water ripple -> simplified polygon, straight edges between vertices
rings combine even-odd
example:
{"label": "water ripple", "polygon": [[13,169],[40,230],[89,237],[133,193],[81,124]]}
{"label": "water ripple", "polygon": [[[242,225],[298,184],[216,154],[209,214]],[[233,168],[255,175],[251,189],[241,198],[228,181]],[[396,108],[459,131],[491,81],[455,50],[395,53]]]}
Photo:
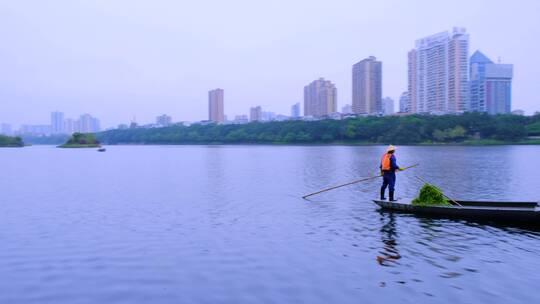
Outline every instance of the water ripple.
{"label": "water ripple", "polygon": [[[510,303],[539,302],[540,296],[534,292],[540,282],[536,269],[540,269],[540,232],[521,228],[487,225],[463,221],[424,218],[380,211],[370,200],[377,195],[379,180],[342,188],[303,201],[301,195],[326,187],[377,173],[377,162],[384,147],[285,147],[249,146],[109,147],[106,154],[93,151],[69,151],[37,146],[18,150],[0,150],[0,167],[6,172],[0,176],[2,195],[0,199],[0,274],[0,303],[264,303],[383,303],[393,301],[403,303],[429,302],[434,303]],[[539,147],[400,147],[398,158],[401,164],[423,162],[415,171],[398,175],[398,197],[413,197],[420,185],[411,175],[419,174],[445,189],[455,198],[534,200],[539,185],[536,177],[523,178],[523,174],[540,172],[540,165],[526,161],[539,153]],[[84,163],[84,171],[73,170]]]}

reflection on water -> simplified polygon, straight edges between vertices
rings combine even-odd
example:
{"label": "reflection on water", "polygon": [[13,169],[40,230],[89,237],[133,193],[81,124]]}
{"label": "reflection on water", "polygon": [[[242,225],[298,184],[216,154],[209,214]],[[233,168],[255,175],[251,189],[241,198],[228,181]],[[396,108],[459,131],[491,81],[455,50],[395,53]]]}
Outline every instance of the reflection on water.
{"label": "reflection on water", "polygon": [[381,223],[382,225],[380,230],[381,234],[381,240],[383,244],[383,249],[377,257],[377,262],[382,266],[391,266],[398,261],[401,257],[398,251],[396,238],[397,238],[396,226],[395,215],[392,213],[387,213],[381,212]]}
{"label": "reflection on water", "polygon": [[[0,149],[0,275],[0,303],[49,303],[62,304],[85,303],[361,303],[449,303],[534,303],[540,301],[540,294],[534,292],[540,283],[540,233],[526,229],[502,227],[454,220],[436,219],[380,211],[371,200],[377,197],[381,180],[374,180],[338,189],[304,200],[300,196],[323,188],[376,174],[383,147],[308,146],[110,146],[105,154],[90,150],[69,150],[36,146],[22,149]],[[539,155],[540,147],[533,146],[497,147],[398,147],[398,163],[403,166],[420,163],[419,167],[397,174],[397,197],[414,197],[421,184],[414,178],[416,174],[443,188],[455,199],[538,200],[540,162],[530,161]]]}

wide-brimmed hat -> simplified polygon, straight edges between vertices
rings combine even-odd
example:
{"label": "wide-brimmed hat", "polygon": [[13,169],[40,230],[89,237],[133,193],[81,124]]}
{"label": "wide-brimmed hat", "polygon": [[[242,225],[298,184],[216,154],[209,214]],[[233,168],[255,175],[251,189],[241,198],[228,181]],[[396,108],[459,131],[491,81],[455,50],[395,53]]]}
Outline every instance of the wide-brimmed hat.
{"label": "wide-brimmed hat", "polygon": [[395,151],[396,149],[396,147],[392,145],[389,145],[387,149],[387,152]]}

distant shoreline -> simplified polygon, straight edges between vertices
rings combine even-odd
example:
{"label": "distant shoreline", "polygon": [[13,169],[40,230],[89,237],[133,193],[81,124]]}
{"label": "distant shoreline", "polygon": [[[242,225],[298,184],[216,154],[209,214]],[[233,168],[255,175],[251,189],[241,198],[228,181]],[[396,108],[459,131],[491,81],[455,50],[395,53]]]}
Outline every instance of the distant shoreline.
{"label": "distant shoreline", "polygon": [[[103,143],[100,145],[71,145],[67,146],[63,145],[45,144],[32,144],[38,146],[56,146],[59,148],[98,148],[103,145],[116,146],[203,146],[207,145],[224,146],[386,146],[386,143],[351,142],[345,142],[335,141],[337,142],[323,143],[318,142],[308,143],[282,143],[278,142],[272,143],[267,142],[255,143],[234,143],[212,142],[186,143],[113,143],[115,144]],[[463,142],[451,143],[430,143],[400,144],[400,146],[469,146],[473,147],[484,146],[513,146],[536,145],[540,145],[540,139],[532,139],[530,140],[526,140],[514,142],[491,140],[471,140]]]}
{"label": "distant shoreline", "polygon": [[25,145],[0,145],[0,148],[21,148],[25,147]]}
{"label": "distant shoreline", "polygon": [[[215,142],[183,143],[114,143],[116,144],[102,143],[105,145],[113,146],[118,145],[129,146],[133,145],[150,146],[179,146],[192,145],[196,146],[203,145],[212,145],[235,146],[243,145],[252,146],[261,146],[265,145],[274,146],[385,146],[389,144],[387,143],[357,142],[339,141],[325,143],[325,142],[288,143],[278,142],[261,142],[259,143],[255,142],[251,143],[247,142],[243,143],[226,143],[217,141]],[[399,144],[402,146],[492,146],[515,145],[540,145],[540,139],[530,139],[513,142],[511,141],[505,141],[485,139],[481,139],[479,140],[469,140],[461,142],[449,143],[428,142],[420,143]]]}
{"label": "distant shoreline", "polygon": [[74,148],[72,149],[87,148],[99,148],[102,146],[98,144],[90,144],[86,145],[78,144],[65,144],[57,146],[59,148],[65,148],[69,149]]}

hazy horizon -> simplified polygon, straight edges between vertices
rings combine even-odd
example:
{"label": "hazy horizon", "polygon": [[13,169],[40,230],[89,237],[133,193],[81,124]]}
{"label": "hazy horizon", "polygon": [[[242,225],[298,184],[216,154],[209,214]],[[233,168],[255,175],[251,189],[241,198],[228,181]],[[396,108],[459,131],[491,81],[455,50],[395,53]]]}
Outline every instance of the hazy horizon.
{"label": "hazy horizon", "polygon": [[455,1],[442,3],[427,1],[296,1],[292,3],[285,1],[262,2],[250,1],[201,1],[185,4],[174,1],[63,1],[18,1],[0,2],[0,121],[13,124],[49,124],[50,112],[58,110],[73,118],[87,112],[101,119],[103,128],[129,122],[134,116],[140,124],[153,122],[156,116],[164,113],[172,116],[174,121],[195,121],[207,118],[208,90],[219,87],[225,90],[225,113],[230,119],[239,114],[248,114],[249,107],[260,105],[266,110],[289,115],[291,104],[303,101],[303,86],[321,76],[337,84],[338,109],[351,102],[351,67],[358,61],[372,55],[383,61],[383,96],[394,99],[397,107],[399,96],[407,87],[407,52],[414,47],[415,40],[456,26],[465,27],[470,35],[470,55],[478,49],[493,60],[514,65],[513,93],[513,109],[524,109],[528,115],[540,109],[536,75],[540,68],[540,43],[536,40],[540,35],[540,2],[532,0],[511,2],[501,1]]}

